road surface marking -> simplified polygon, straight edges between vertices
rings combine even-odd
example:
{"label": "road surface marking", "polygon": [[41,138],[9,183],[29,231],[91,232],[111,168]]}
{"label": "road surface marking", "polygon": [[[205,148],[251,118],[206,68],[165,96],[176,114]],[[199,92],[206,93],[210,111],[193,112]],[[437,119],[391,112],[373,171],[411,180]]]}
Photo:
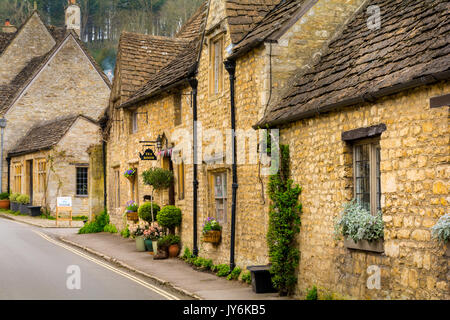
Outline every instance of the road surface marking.
{"label": "road surface marking", "polygon": [[64,244],[60,243],[44,234],[40,232],[32,230],[37,234],[46,240],[74,253],[101,266],[127,278],[145,287],[150,290],[151,290],[168,299],[169,300],[179,300],[181,299],[172,294],[157,287],[147,283],[140,279],[134,276],[128,274],[101,261],[83,253]]}

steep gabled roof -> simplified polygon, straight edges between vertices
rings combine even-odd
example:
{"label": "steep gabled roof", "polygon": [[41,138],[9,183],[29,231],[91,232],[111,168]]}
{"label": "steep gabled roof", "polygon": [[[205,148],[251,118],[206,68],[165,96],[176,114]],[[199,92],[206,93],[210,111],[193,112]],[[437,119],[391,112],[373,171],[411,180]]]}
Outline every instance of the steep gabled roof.
{"label": "steep gabled roof", "polygon": [[275,6],[279,4],[282,0],[226,0],[225,3],[226,14],[232,43],[237,43],[244,38],[245,35],[252,30],[254,26],[260,22]]}
{"label": "steep gabled roof", "polygon": [[[202,37],[206,23],[207,13],[208,10],[207,1],[205,1],[196,12],[181,29],[177,36],[182,38],[183,42],[178,43],[183,44],[182,49],[179,54],[170,61],[156,73],[138,90],[131,96],[129,100],[119,106],[119,108],[128,107],[153,95],[158,93],[163,90],[187,80],[190,77],[196,72],[197,63],[201,46]],[[186,39],[192,39],[187,43]]]}
{"label": "steep gabled roof", "polygon": [[26,88],[45,66],[65,42],[70,35],[77,43],[102,78],[109,87],[112,87],[109,80],[100,67],[92,57],[84,45],[73,30],[71,30],[65,33],[65,37],[56,44],[47,54],[31,59],[27,65],[23,68],[9,84],[5,85],[0,85],[0,97],[4,98],[0,102],[0,114],[4,114],[18,98],[25,88]]}
{"label": "steep gabled roof", "polygon": [[282,33],[305,14],[318,0],[286,0],[281,2],[270,11],[260,22],[255,25],[253,29],[245,35],[245,37],[234,46],[232,55],[228,58],[234,58],[247,52],[258,45],[266,41],[272,42],[278,40]]}
{"label": "steep gabled roof", "polygon": [[120,36],[117,63],[120,70],[120,82],[121,96],[127,99],[141,87],[164,66],[177,56],[186,46],[189,40],[139,34],[127,32],[123,32]]}
{"label": "steep gabled roof", "polygon": [[[265,116],[257,125],[275,126],[294,121],[338,108],[374,100],[380,97],[450,78],[450,2],[446,0],[425,1],[405,0],[401,1],[383,0],[373,0],[368,2],[330,45],[328,51],[310,71],[298,75],[280,103],[273,105]],[[368,5],[377,5],[381,10],[382,24],[380,29],[368,29],[366,9]]]}
{"label": "steep gabled roof", "polygon": [[12,40],[15,36],[17,32],[13,33],[8,33],[0,32],[0,56],[6,48],[11,42]]}
{"label": "steep gabled roof", "polygon": [[59,118],[48,121],[42,122],[34,126],[17,144],[9,153],[8,156],[16,156],[49,149],[56,145],[63,138],[78,118],[83,118],[96,124],[97,124],[94,120],[82,115],[74,115],[60,118]]}

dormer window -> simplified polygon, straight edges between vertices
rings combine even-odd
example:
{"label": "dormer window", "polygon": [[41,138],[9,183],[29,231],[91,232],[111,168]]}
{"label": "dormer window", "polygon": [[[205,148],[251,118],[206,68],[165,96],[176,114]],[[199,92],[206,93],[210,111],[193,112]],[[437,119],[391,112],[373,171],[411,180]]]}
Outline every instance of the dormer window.
{"label": "dormer window", "polygon": [[209,50],[210,62],[209,60],[210,78],[209,84],[210,90],[210,95],[213,96],[218,94],[222,92],[223,86],[223,36],[218,36],[210,40]]}

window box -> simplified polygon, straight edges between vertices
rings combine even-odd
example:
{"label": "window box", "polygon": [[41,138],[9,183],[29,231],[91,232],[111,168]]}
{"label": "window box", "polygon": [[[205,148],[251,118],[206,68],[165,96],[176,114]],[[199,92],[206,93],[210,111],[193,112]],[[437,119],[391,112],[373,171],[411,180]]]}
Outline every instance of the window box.
{"label": "window box", "polygon": [[344,246],[349,249],[353,249],[357,250],[373,252],[382,253],[384,252],[384,243],[383,239],[381,239],[374,241],[361,240],[357,242],[349,238],[345,238],[344,241]]}
{"label": "window box", "polygon": [[203,234],[203,242],[207,242],[211,243],[216,244],[220,243],[221,235],[221,231],[217,230],[212,230]]}

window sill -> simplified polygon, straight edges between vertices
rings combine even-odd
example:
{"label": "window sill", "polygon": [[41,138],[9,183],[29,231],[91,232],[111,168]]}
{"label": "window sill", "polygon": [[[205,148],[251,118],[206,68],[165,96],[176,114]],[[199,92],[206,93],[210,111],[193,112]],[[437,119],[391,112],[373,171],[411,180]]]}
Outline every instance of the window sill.
{"label": "window sill", "polygon": [[344,246],[348,249],[349,249],[372,252],[381,253],[385,252],[384,251],[384,240],[380,239],[376,241],[370,242],[366,240],[362,240],[355,243],[352,239],[348,238],[344,238]]}
{"label": "window sill", "polygon": [[87,198],[90,196],[88,195],[76,195],[73,197],[78,198]]}

